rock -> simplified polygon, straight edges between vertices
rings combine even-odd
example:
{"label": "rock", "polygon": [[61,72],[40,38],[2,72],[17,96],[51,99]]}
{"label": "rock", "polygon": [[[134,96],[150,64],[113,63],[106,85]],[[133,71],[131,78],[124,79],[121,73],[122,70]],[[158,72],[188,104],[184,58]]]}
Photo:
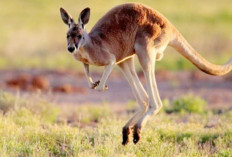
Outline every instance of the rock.
{"label": "rock", "polygon": [[36,76],[32,78],[31,85],[32,89],[37,89],[46,90],[50,87],[50,83],[46,77],[40,76]]}
{"label": "rock", "polygon": [[28,84],[30,77],[27,75],[21,75],[13,79],[11,79],[5,82],[6,85],[12,88],[14,88],[25,89]]}
{"label": "rock", "polygon": [[53,88],[52,91],[55,92],[68,93],[72,93],[74,91],[72,86],[69,84],[63,84],[65,85],[58,86]]}

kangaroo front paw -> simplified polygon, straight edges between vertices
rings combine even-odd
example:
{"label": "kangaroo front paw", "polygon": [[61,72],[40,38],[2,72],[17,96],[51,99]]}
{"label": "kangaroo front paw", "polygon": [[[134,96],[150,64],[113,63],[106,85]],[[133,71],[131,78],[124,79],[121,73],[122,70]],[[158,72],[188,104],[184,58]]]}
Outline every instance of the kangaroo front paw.
{"label": "kangaroo front paw", "polygon": [[129,139],[130,129],[128,127],[124,127],[122,131],[122,136],[123,140],[122,145],[126,145],[129,141]]}
{"label": "kangaroo front paw", "polygon": [[92,82],[91,89],[96,89],[98,91],[103,91],[108,89],[108,87],[109,86],[105,85],[104,89],[103,86],[100,85],[100,80],[97,81],[93,83]]}
{"label": "kangaroo front paw", "polygon": [[133,143],[136,144],[139,142],[140,138],[140,136],[141,128],[136,125],[135,125],[133,129],[134,129],[133,132]]}
{"label": "kangaroo front paw", "polygon": [[91,89],[95,89],[100,83],[100,80],[97,81],[93,83],[92,82]]}

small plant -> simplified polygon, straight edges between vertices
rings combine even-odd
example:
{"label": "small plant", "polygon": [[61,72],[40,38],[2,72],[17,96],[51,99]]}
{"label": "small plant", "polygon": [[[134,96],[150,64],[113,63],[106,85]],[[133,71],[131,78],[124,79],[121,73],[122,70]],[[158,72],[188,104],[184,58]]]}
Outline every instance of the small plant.
{"label": "small plant", "polygon": [[176,140],[178,143],[182,142],[185,138],[188,139],[186,138],[191,138],[193,135],[193,133],[187,133],[189,132],[185,133],[181,133],[177,136]]}
{"label": "small plant", "polygon": [[[195,96],[191,94],[189,95],[185,95],[180,98],[176,99],[172,102],[172,105],[165,105],[165,110],[167,113],[171,113],[173,112],[185,114],[186,113],[194,113],[201,114],[206,112],[205,110],[206,104],[205,100],[202,99],[202,98]],[[167,103],[169,104],[168,101]]]}
{"label": "small plant", "polygon": [[201,138],[200,142],[201,144],[205,144],[206,142],[210,142],[210,145],[211,143],[214,147],[215,143],[215,142],[213,141],[217,139],[219,135],[215,134],[207,134],[205,135],[201,135],[200,140]]}

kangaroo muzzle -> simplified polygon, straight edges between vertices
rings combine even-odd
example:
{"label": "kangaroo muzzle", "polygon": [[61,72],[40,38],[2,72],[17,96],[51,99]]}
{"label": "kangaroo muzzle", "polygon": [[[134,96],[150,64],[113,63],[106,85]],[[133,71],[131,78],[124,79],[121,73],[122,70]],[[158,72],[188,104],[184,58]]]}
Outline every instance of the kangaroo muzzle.
{"label": "kangaroo muzzle", "polygon": [[76,47],[74,46],[68,46],[68,48],[67,48],[70,53],[73,53],[75,51]]}

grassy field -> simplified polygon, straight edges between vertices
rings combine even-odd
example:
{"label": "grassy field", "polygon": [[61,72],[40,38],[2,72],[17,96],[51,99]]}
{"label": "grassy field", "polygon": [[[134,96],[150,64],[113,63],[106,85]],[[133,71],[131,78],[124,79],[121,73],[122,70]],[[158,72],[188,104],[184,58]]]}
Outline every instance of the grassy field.
{"label": "grassy field", "polygon": [[130,143],[125,147],[121,145],[121,130],[123,125],[130,116],[134,106],[130,104],[127,107],[128,112],[120,113],[113,113],[107,104],[101,107],[70,107],[60,108],[55,106],[40,98],[40,94],[28,97],[23,97],[18,94],[14,95],[0,91],[0,152],[2,157],[9,156],[42,156],[78,156],[82,157],[97,156],[101,157],[116,156],[158,156],[181,156],[185,157],[200,156],[218,156],[227,157],[232,156],[232,110],[222,111],[210,110],[203,99],[191,95],[182,97],[177,99],[170,103],[164,99],[165,108],[157,115],[152,117],[146,128],[142,132],[142,140],[136,145]]}
{"label": "grassy field", "polygon": [[[91,8],[91,18],[87,29],[90,30],[97,20],[107,12],[112,7],[119,4],[133,1],[118,0],[120,1],[92,0],[83,1],[79,0],[52,1],[36,0],[13,0],[9,1],[0,1],[0,32],[1,36],[0,41],[0,68],[36,68],[65,69],[71,68],[79,70],[80,64],[75,61],[71,55],[66,52],[66,45],[65,34],[67,30],[60,17],[59,9],[61,6],[65,8],[77,19],[80,11],[87,6]],[[160,1],[156,0],[151,1],[147,0],[142,1],[138,1],[158,10],[166,16],[183,34],[190,43],[205,57],[215,63],[223,63],[228,59],[231,54],[232,48],[232,17],[231,0],[216,0],[194,1],[180,0],[176,1],[164,0]],[[163,62],[158,63],[158,68],[162,68],[174,70],[183,69],[190,69],[194,67],[170,48],[166,52]]]}

